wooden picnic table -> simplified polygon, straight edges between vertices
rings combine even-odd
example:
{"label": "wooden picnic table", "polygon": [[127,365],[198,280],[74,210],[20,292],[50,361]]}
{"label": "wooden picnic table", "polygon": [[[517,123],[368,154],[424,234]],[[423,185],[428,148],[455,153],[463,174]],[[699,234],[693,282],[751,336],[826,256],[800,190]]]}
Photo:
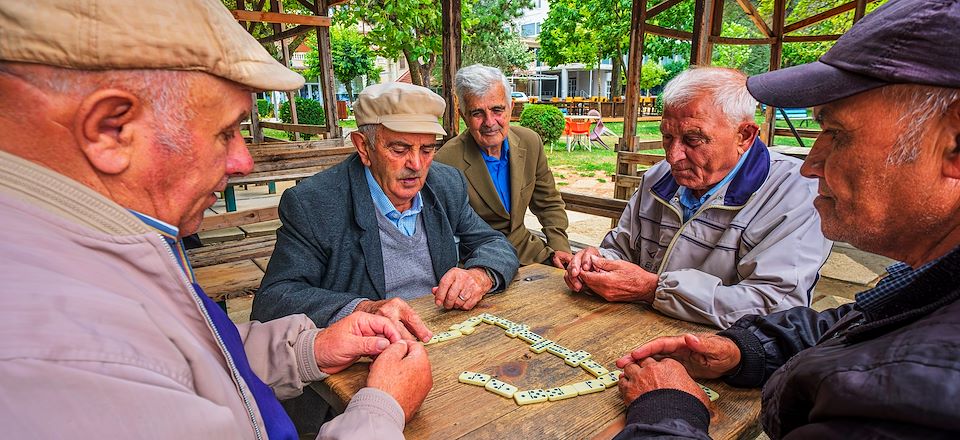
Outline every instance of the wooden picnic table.
{"label": "wooden picnic table", "polygon": [[[625,407],[616,386],[601,392],[559,401],[522,406],[478,387],[457,382],[459,374],[465,370],[490,374],[523,390],[560,386],[592,379],[583,369],[570,367],[550,353],[535,354],[524,341],[507,337],[502,328],[482,323],[472,335],[427,346],[432,366],[434,385],[417,415],[405,428],[406,439],[456,439],[460,438],[499,439],[613,438],[625,425]],[[636,346],[658,336],[714,330],[703,326],[668,318],[645,306],[621,303],[609,303],[598,297],[572,293],[562,281],[562,270],[538,264],[521,268],[517,278],[505,292],[488,296],[472,311],[446,311],[435,306],[430,295],[409,302],[435,333],[484,312],[530,326],[533,331],[572,350],[583,349],[612,372],[615,368],[615,360]],[[758,419],[760,404],[759,390],[736,389],[716,380],[700,381],[720,394],[720,398],[711,404],[711,436],[716,439],[753,438],[759,433]],[[342,409],[352,396],[365,384],[369,364],[363,361],[313,386],[335,408]]]}

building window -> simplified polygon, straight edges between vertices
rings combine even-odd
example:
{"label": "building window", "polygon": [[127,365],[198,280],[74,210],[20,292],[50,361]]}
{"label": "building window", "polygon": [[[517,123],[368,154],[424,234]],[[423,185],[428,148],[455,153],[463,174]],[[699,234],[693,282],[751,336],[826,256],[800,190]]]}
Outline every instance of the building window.
{"label": "building window", "polygon": [[521,37],[534,37],[540,34],[540,23],[529,23],[521,25]]}
{"label": "building window", "polygon": [[567,96],[572,97],[578,96],[577,95],[577,78],[574,76],[568,77],[568,81]]}

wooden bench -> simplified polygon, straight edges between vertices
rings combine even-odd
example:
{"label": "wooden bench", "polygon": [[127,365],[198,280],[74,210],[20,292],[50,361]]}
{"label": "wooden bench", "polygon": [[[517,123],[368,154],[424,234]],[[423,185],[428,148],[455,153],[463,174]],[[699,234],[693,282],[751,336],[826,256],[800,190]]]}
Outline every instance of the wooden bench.
{"label": "wooden bench", "polygon": [[250,144],[248,147],[254,160],[254,169],[248,176],[229,178],[227,188],[223,191],[227,212],[237,211],[235,186],[268,183],[270,194],[276,193],[274,183],[280,181],[298,181],[311,176],[343,160],[355,151],[352,145],[347,145],[345,139],[330,139],[317,141]]}
{"label": "wooden bench", "polygon": [[[276,242],[276,235],[274,231],[260,235],[244,234],[243,239],[207,245],[187,252],[198,282],[208,296],[219,302],[231,298],[253,294],[258,289]],[[222,214],[205,217],[198,232],[202,232],[227,228],[247,226],[279,219],[278,207],[272,206],[265,208]]]}
{"label": "wooden bench", "polygon": [[800,121],[801,126],[808,121],[814,119],[808,115],[806,108],[779,108],[776,112],[776,119],[785,119],[791,121]]}

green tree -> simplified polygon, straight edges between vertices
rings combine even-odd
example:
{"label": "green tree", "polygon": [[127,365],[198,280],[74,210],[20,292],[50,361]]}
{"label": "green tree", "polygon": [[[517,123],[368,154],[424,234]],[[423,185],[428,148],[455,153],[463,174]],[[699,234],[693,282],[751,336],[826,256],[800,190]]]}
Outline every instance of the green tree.
{"label": "green tree", "polygon": [[[345,26],[352,26],[362,23],[369,29],[363,37],[377,54],[390,59],[404,58],[410,68],[411,82],[427,87],[431,85],[432,75],[438,65],[442,51],[441,30],[441,8],[439,0],[353,0],[337,8],[334,18]],[[519,15],[523,9],[531,5],[530,0],[464,0],[461,7],[461,21],[465,45],[486,39],[492,41],[504,35],[503,25]]]}
{"label": "green tree", "polygon": [[641,67],[641,73],[640,88],[643,89],[648,90],[657,86],[663,83],[668,74],[667,70],[657,62],[648,60]]}
{"label": "green tree", "polygon": [[466,66],[478,63],[499,68],[507,75],[526,68],[529,63],[533,61],[533,53],[527,47],[516,33],[507,33],[508,37],[491,45],[485,44],[471,44],[463,46],[462,55],[462,65]]}
{"label": "green tree", "polygon": [[[345,88],[350,100],[354,98],[354,86],[355,80],[363,76],[379,76],[381,69],[376,66],[374,53],[367,45],[360,33],[352,28],[344,28],[337,25],[330,28],[331,36],[331,52],[334,76]],[[305,55],[305,63],[307,70],[303,73],[308,77],[319,77],[319,54],[315,35],[310,35],[305,42],[312,50]]]}

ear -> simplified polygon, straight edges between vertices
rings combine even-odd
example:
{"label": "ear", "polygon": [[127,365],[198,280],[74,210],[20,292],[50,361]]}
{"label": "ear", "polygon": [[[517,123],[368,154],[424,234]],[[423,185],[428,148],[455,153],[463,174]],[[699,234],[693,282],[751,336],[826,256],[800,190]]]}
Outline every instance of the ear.
{"label": "ear", "polygon": [[944,156],[942,173],[946,177],[953,179],[960,180],[960,101],[957,101],[949,106],[943,119],[945,125],[946,137],[950,141],[942,148]]}
{"label": "ear", "polygon": [[126,91],[114,89],[103,89],[95,92],[83,99],[78,108],[76,117],[77,123],[74,134],[81,148],[91,165],[100,172],[107,174],[120,174],[129,167],[134,150],[133,123],[143,116],[142,104],[139,98]]}
{"label": "ear", "polygon": [[369,167],[371,164],[369,156],[370,154],[364,135],[358,131],[354,131],[350,133],[351,140],[357,150],[362,163],[366,166]]}
{"label": "ear", "polygon": [[752,145],[759,132],[759,127],[754,123],[741,123],[738,129],[738,136],[737,140],[739,148],[745,151]]}

